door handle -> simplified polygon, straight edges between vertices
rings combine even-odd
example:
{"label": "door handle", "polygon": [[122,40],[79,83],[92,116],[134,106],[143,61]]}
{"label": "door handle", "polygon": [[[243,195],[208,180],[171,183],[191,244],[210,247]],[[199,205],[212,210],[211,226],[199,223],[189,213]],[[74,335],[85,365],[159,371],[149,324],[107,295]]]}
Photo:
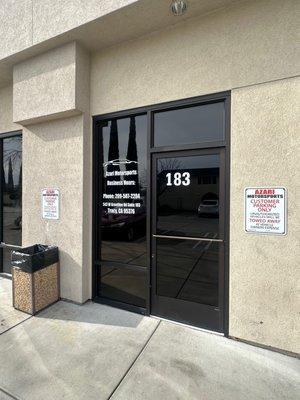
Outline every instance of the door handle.
{"label": "door handle", "polygon": [[197,237],[189,237],[177,236],[173,236],[161,235],[153,234],[152,236],[156,238],[176,239],[184,240],[201,241],[212,242],[216,242],[223,243],[224,241],[223,239],[205,238],[201,237],[195,238]]}

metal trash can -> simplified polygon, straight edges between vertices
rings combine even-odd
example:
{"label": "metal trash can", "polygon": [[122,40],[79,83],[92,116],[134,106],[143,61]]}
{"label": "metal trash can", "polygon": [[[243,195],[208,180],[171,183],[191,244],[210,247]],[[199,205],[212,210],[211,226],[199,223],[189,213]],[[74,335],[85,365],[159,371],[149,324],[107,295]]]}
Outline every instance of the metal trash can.
{"label": "metal trash can", "polygon": [[58,248],[54,246],[49,246],[37,244],[32,246],[13,251],[11,255],[12,277],[13,299],[13,304],[14,308],[32,315],[59,300],[60,295],[59,272],[59,263]]}

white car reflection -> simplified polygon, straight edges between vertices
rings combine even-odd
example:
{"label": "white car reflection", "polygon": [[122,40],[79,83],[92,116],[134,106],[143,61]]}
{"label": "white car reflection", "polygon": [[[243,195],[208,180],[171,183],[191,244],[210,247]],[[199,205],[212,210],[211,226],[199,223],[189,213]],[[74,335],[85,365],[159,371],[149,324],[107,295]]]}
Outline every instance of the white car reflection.
{"label": "white car reflection", "polygon": [[218,199],[204,199],[206,200],[202,200],[202,201],[198,207],[198,216],[213,216],[217,217],[219,214],[219,203]]}
{"label": "white car reflection", "polygon": [[126,159],[114,159],[116,160],[111,160],[103,163],[103,166],[106,167],[109,165],[118,166],[126,164],[138,164],[138,162],[137,161],[133,161]]}

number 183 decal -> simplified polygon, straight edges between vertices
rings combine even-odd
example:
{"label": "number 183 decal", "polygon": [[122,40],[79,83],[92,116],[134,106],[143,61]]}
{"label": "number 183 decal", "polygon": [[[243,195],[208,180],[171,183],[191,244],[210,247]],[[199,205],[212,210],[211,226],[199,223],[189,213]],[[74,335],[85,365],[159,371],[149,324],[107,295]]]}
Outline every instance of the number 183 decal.
{"label": "number 183 decal", "polygon": [[173,174],[169,172],[169,173],[166,174],[167,182],[167,186],[189,186],[191,182],[190,181],[190,173],[188,172],[181,172],[183,173],[177,172],[173,173]]}

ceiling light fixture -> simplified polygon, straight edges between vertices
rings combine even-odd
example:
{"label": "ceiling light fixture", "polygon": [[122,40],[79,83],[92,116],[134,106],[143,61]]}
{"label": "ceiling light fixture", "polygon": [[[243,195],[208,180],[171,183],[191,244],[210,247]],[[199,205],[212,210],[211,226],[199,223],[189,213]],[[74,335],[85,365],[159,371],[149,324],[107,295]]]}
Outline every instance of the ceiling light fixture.
{"label": "ceiling light fixture", "polygon": [[187,8],[187,2],[184,0],[173,0],[170,6],[171,11],[174,16],[180,16],[184,14],[186,12]]}

